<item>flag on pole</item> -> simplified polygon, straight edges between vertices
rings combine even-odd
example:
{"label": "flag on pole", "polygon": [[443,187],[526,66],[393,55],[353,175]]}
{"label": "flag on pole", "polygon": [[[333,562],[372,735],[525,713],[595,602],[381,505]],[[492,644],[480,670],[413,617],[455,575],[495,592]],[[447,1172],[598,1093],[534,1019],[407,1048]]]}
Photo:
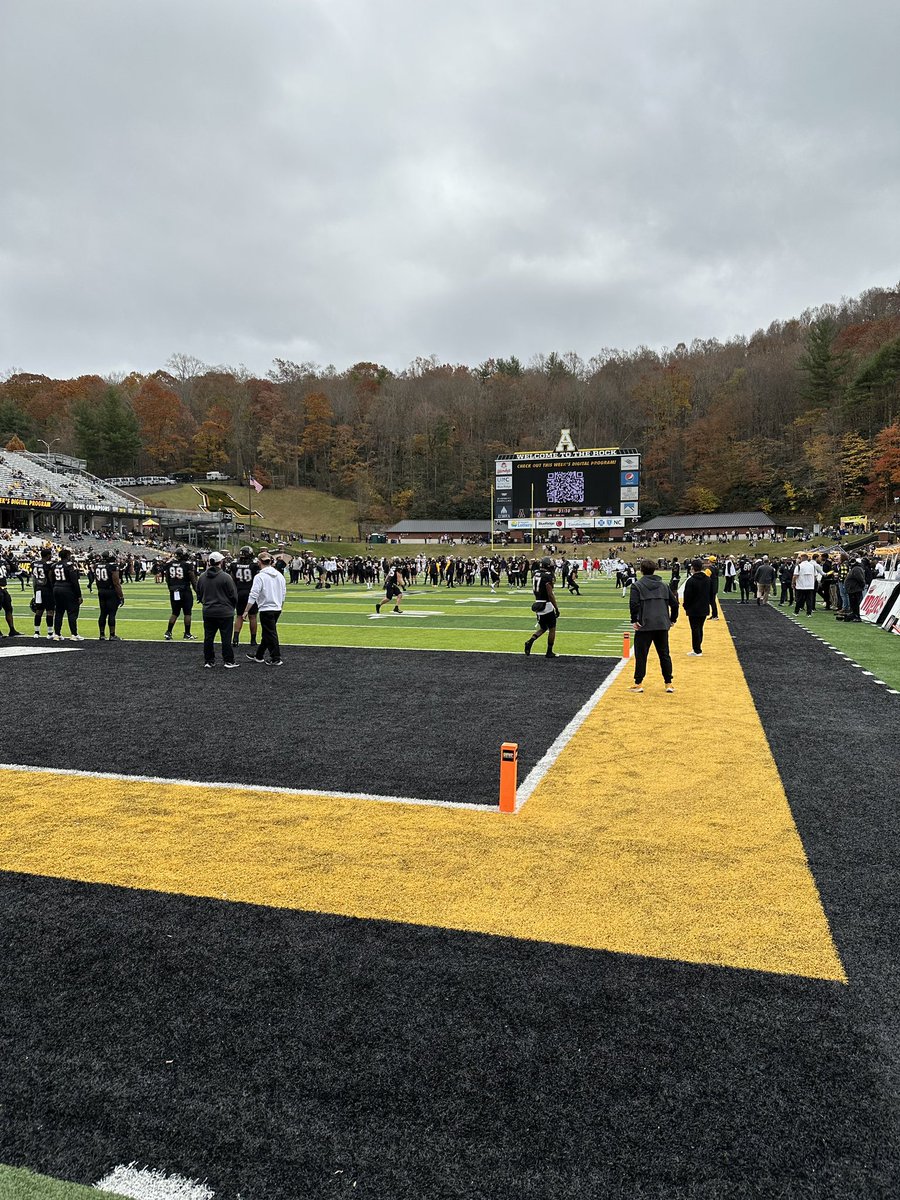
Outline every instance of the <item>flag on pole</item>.
{"label": "flag on pole", "polygon": [[257,493],[261,492],[263,489],[263,485],[258,482],[252,475],[249,479],[249,486],[251,486],[255,489]]}

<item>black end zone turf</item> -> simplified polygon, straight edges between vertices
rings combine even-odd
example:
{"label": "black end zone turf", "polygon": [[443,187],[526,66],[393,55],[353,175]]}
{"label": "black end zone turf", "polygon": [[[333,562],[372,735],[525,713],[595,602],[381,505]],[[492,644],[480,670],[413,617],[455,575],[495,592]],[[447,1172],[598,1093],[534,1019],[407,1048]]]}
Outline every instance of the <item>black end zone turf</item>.
{"label": "black end zone turf", "polygon": [[287,1200],[336,1195],[382,1200],[472,1200],[511,1196],[550,1200],[753,1197],[872,1198],[898,1194],[896,1104],[867,1031],[856,1032],[854,993],[837,984],[655,961],[489,937],[0,873],[0,920],[5,931],[0,1084],[0,1159],[88,1183],[118,1163],[135,1161],[208,1181],[218,1200]]}
{"label": "black end zone turf", "polygon": [[200,648],[194,645],[121,643],[3,660],[4,702],[12,718],[0,726],[0,761],[6,763],[311,789],[497,805],[500,744],[518,741],[520,782],[615,665],[615,659],[561,658],[555,661],[503,655],[323,648],[288,650],[283,669],[252,664],[240,655],[241,670],[203,670]]}
{"label": "black end zone turf", "polygon": [[[726,612],[740,661],[765,729],[842,958],[853,983],[870,975],[892,979],[891,994],[878,994],[878,1010],[900,995],[900,697],[891,695],[860,670],[773,609],[730,606]],[[830,617],[822,614],[820,636],[827,637]]]}

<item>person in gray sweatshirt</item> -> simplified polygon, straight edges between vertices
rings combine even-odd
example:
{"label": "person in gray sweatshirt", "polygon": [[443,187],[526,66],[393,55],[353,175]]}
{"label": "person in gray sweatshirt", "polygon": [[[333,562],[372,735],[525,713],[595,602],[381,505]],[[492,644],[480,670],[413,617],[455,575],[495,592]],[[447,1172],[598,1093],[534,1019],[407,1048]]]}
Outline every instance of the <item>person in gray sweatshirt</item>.
{"label": "person in gray sweatshirt", "polygon": [[208,567],[199,577],[196,586],[197,595],[203,607],[204,639],[203,647],[205,668],[211,668],[215,662],[215,639],[217,634],[221,634],[223,663],[226,668],[233,668],[237,665],[234,660],[233,629],[237,598],[236,585],[230,574],[223,570],[224,557],[219,551],[209,554]]}
{"label": "person in gray sweatshirt", "polygon": [[640,565],[641,574],[635,580],[630,589],[630,615],[635,632],[634,641],[635,677],[631,691],[641,693],[646,672],[650,644],[656,648],[667,693],[674,693],[672,660],[669,648],[669,628],[678,620],[679,604],[677,596],[665,582],[655,575],[656,565],[651,559],[643,559]]}

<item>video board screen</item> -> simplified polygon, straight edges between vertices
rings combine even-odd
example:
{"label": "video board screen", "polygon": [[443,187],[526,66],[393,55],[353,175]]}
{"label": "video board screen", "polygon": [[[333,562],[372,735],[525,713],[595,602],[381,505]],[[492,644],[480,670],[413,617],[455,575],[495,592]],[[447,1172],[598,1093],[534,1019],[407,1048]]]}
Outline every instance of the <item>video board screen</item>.
{"label": "video board screen", "polygon": [[539,462],[513,462],[512,477],[512,516],[532,516],[532,485],[535,517],[561,515],[577,510],[588,515],[618,515],[620,507],[621,477],[619,456],[604,458],[546,458]]}

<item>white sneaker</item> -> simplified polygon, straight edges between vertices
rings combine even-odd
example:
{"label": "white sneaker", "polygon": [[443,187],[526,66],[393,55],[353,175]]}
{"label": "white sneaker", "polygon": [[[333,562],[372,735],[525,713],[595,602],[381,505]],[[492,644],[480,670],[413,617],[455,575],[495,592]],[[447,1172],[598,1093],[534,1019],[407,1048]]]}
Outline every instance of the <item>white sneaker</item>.
{"label": "white sneaker", "polygon": [[35,639],[39,639],[41,635],[40,634],[39,632],[35,632],[33,635],[34,640]]}
{"label": "white sneaker", "polygon": [[689,652],[688,651],[686,656],[691,657],[701,657],[703,652],[694,652],[693,650]]}
{"label": "white sneaker", "polygon": [[77,641],[79,641],[84,640],[84,636],[75,634],[71,636],[70,640]]}

